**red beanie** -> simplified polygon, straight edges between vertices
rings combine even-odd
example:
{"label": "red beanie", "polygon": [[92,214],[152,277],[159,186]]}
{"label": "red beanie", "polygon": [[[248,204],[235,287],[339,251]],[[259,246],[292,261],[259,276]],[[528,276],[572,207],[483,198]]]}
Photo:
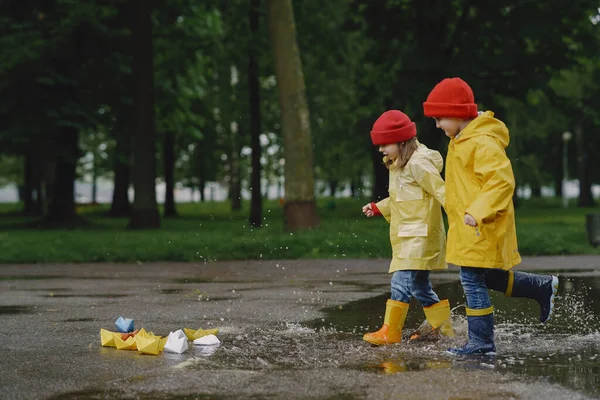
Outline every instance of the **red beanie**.
{"label": "red beanie", "polygon": [[466,82],[459,78],[446,78],[436,85],[430,93],[423,105],[425,116],[429,117],[446,118],[473,119],[478,116],[477,109],[477,105],[474,101],[473,91]]}
{"label": "red beanie", "polygon": [[374,145],[383,145],[402,142],[406,141],[416,136],[416,127],[414,122],[412,122],[408,116],[400,111],[396,110],[385,111],[376,121],[370,133],[372,141]]}

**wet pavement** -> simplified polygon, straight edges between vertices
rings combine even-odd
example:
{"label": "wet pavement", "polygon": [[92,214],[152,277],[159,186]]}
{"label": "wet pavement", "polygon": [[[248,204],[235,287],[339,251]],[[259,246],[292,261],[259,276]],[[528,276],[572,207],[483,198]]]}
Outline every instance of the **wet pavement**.
{"label": "wet pavement", "polygon": [[[389,398],[422,399],[577,399],[600,398],[600,257],[592,256],[525,258],[519,270],[558,273],[561,281],[555,317],[547,326],[539,324],[537,304],[531,300],[508,298],[494,292],[491,297],[495,308],[497,356],[457,358],[444,353],[449,346],[460,345],[466,339],[465,302],[456,269],[431,274],[439,296],[450,300],[457,337],[436,342],[403,343],[384,347],[373,347],[361,340],[362,334],[380,327],[389,290],[388,260],[325,260],[217,262],[205,264],[179,263],[38,265],[0,265],[0,370],[0,399],[213,399],[246,398],[385,399]],[[100,346],[100,328],[112,330],[118,316],[134,318],[136,326],[163,336],[179,328],[220,328],[218,347],[193,346],[187,353],[152,356]],[[421,306],[412,302],[405,331],[418,327],[424,316]]]}

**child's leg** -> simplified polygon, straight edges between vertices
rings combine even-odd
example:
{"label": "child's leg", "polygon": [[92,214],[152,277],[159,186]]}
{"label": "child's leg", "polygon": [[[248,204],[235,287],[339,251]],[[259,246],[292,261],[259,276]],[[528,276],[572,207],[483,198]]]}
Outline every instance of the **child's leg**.
{"label": "child's leg", "polygon": [[412,289],[413,274],[412,273],[417,271],[405,270],[399,270],[401,271],[396,271],[392,274],[391,285],[391,299],[399,302],[409,303],[412,295],[411,289]]}
{"label": "child's leg", "polygon": [[413,271],[412,278],[412,287],[411,291],[413,295],[423,306],[426,318],[430,326],[434,329],[440,328],[441,333],[446,336],[454,336],[450,316],[450,306],[447,299],[440,300],[437,294],[433,291],[430,279],[430,271],[421,270],[419,271]]}
{"label": "child's leg", "polygon": [[466,345],[461,348],[451,349],[449,351],[454,354],[462,355],[475,354],[489,354],[495,352],[493,329],[494,325],[493,318],[493,311],[486,284],[487,269],[466,267],[461,267],[460,275],[461,281],[467,300],[468,340]]}
{"label": "child's leg", "polygon": [[439,298],[435,292],[433,291],[430,279],[430,271],[424,270],[406,271],[410,273],[411,283],[411,294],[420,302],[423,307],[431,306],[440,302]]}
{"label": "child's leg", "polygon": [[363,340],[375,345],[386,345],[400,342],[404,323],[408,312],[410,299],[410,284],[411,280],[410,271],[397,271],[393,273],[391,286],[392,298],[386,301],[386,309],[383,326],[376,332],[367,333],[363,336]]}
{"label": "child's leg", "polygon": [[557,276],[532,274],[518,271],[507,271],[499,269],[490,269],[486,276],[486,284],[488,288],[502,292],[508,297],[522,297],[536,300],[540,306],[540,320],[543,324],[550,319],[554,305],[554,298],[558,289],[558,280]]}
{"label": "child's leg", "polygon": [[485,281],[487,288],[493,290],[501,292],[506,294],[509,278],[509,271],[504,270],[500,269],[488,269],[485,277]]}

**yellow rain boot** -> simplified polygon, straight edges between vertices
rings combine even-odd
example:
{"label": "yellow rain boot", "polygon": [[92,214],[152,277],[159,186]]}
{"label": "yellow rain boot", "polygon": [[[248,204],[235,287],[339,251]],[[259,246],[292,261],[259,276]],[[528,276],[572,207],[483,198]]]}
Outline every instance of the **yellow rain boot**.
{"label": "yellow rain boot", "polygon": [[363,337],[364,340],[374,345],[386,345],[401,342],[402,330],[407,314],[409,308],[409,304],[389,299],[386,304],[386,311],[383,325],[379,331],[365,334]]}
{"label": "yellow rain boot", "polygon": [[428,322],[435,331],[439,326],[439,331],[445,336],[450,337],[454,337],[454,333],[450,317],[450,308],[448,300],[441,300],[440,302],[430,306],[423,308],[426,318]]}

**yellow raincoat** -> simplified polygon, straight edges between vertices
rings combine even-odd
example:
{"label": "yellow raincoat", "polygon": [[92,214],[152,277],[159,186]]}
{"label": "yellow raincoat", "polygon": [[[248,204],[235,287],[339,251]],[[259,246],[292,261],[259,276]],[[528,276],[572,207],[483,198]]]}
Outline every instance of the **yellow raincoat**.
{"label": "yellow raincoat", "polygon": [[440,175],[443,165],[443,160],[439,152],[428,149],[425,145],[419,144],[417,149],[403,169],[397,168],[395,164],[390,167],[389,180],[389,197],[377,203],[377,207],[386,220],[390,223],[390,238],[393,254],[389,269],[390,273],[399,270],[434,270],[448,268],[445,259],[446,237],[441,208],[445,200],[445,193],[444,182]]}
{"label": "yellow raincoat", "polygon": [[[507,156],[505,150],[509,142],[509,133],[504,123],[494,117],[494,112],[486,111],[471,122],[450,142],[446,162],[446,209],[449,225],[448,237],[447,262],[461,266],[509,269],[521,262],[518,250],[512,197],[515,187],[515,181],[510,161]],[[464,214],[470,214],[477,222],[477,227],[470,227],[464,223]]]}

